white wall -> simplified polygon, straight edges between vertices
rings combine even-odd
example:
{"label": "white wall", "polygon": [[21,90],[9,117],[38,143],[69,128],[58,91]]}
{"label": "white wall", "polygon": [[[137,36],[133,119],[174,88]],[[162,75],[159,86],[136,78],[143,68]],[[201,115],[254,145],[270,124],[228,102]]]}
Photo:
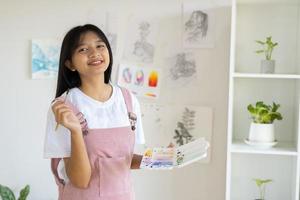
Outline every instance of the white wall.
{"label": "white wall", "polygon": [[[71,27],[85,23],[90,10],[102,12],[116,12],[120,17],[120,22],[117,54],[115,56],[115,70],[121,60],[122,52],[126,49],[124,45],[126,29],[131,27],[128,21],[128,16],[132,14],[139,15],[152,14],[160,24],[158,49],[155,58],[155,65],[162,67],[164,54],[163,49],[166,44],[173,44],[174,48],[181,49],[180,35],[181,7],[183,0],[145,1],[147,0],[125,1],[115,0],[111,1],[99,0],[82,1],[60,0],[47,1],[29,0],[25,2],[13,0],[0,0],[0,88],[2,92],[0,102],[1,113],[0,118],[1,129],[0,138],[0,184],[9,185],[16,193],[26,184],[30,184],[31,188],[29,200],[56,199],[56,187],[50,171],[49,160],[42,159],[46,113],[50,102],[54,96],[56,80],[31,80],[31,39],[50,38],[62,37]],[[214,49],[195,49],[197,62],[199,64],[197,84],[189,88],[178,88],[176,92],[180,97],[174,95],[162,98],[158,101],[162,103],[172,102],[176,97],[177,102],[195,105],[213,107],[214,113],[211,162],[207,164],[195,164],[179,170],[165,172],[147,171],[133,171],[137,200],[163,199],[168,200],[194,200],[198,199],[221,200],[225,198],[226,137],[229,52],[230,18],[230,0],[215,1],[217,6],[215,10],[216,16],[216,44]]]}

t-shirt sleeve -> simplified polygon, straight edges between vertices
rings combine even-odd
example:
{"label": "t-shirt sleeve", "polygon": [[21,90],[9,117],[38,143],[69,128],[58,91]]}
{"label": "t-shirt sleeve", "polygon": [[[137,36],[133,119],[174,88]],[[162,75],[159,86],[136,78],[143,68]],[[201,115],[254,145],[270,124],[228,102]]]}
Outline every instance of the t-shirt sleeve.
{"label": "t-shirt sleeve", "polygon": [[133,108],[133,112],[136,114],[137,118],[135,134],[136,136],[136,143],[139,144],[145,144],[145,140],[143,126],[142,124],[141,111],[139,102],[135,95],[131,93],[132,99]]}
{"label": "t-shirt sleeve", "polygon": [[71,144],[70,131],[66,128],[60,124],[57,130],[55,130],[56,124],[55,117],[51,107],[50,105],[47,116],[44,146],[44,158],[57,158],[70,157],[71,153]]}

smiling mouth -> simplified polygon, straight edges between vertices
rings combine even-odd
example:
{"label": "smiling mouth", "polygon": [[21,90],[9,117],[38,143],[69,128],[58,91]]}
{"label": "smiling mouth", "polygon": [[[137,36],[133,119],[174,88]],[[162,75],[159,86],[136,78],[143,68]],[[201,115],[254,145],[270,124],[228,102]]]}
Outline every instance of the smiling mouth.
{"label": "smiling mouth", "polygon": [[100,65],[105,62],[102,60],[96,60],[98,61],[93,61],[88,63],[88,65],[95,66]]}

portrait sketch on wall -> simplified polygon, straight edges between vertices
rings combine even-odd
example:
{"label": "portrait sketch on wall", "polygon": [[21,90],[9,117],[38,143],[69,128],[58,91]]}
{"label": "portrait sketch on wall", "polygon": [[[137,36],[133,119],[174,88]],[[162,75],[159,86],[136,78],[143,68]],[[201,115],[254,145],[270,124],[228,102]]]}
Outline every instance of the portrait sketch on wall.
{"label": "portrait sketch on wall", "polygon": [[210,48],[214,47],[215,33],[215,21],[212,8],[206,5],[201,5],[201,1],[196,3],[187,3],[183,4],[182,8],[183,14],[182,24],[183,38],[183,46],[187,48]]}
{"label": "portrait sketch on wall", "polygon": [[132,25],[129,29],[128,27],[126,43],[123,56],[125,60],[126,60],[137,63],[153,63],[154,56],[155,52],[155,43],[157,35],[157,24],[156,24],[149,20],[136,20],[132,19]]}
{"label": "portrait sketch on wall", "polygon": [[61,45],[61,41],[57,39],[36,39],[32,40],[32,56],[31,60],[32,66],[31,64],[32,72],[32,79],[52,79],[57,77],[58,68],[59,64],[59,57]]}

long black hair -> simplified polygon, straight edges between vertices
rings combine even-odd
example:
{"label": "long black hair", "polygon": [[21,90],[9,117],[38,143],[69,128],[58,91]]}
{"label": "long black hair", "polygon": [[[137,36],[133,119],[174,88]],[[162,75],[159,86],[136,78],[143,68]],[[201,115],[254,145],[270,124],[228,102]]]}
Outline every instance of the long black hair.
{"label": "long black hair", "polygon": [[71,71],[65,64],[66,61],[72,59],[72,56],[80,41],[80,37],[87,32],[93,32],[97,34],[100,39],[106,44],[109,54],[110,62],[108,67],[104,73],[104,79],[105,83],[109,83],[112,69],[113,59],[111,48],[107,38],[103,32],[96,26],[91,24],[87,24],[82,26],[77,26],[71,29],[65,36],[62,43],[60,55],[59,64],[58,76],[56,93],[55,98],[59,97],[67,90],[75,87],[79,87],[81,84],[81,80],[79,75],[77,71]]}

